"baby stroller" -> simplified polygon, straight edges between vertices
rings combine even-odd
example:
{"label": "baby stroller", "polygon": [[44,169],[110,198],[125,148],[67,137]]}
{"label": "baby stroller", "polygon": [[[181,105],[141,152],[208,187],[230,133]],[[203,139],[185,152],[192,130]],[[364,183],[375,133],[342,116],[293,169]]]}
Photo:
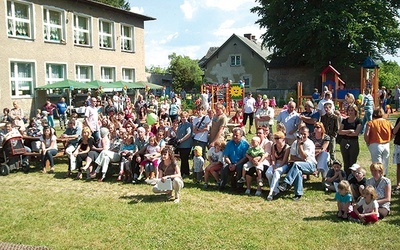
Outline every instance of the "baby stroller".
{"label": "baby stroller", "polygon": [[1,165],[0,170],[1,175],[6,176],[12,171],[21,169],[25,172],[29,171],[29,161],[23,161],[23,156],[26,152],[22,138],[22,136],[18,134],[8,133],[4,138],[2,145],[2,149],[4,157],[4,161]]}

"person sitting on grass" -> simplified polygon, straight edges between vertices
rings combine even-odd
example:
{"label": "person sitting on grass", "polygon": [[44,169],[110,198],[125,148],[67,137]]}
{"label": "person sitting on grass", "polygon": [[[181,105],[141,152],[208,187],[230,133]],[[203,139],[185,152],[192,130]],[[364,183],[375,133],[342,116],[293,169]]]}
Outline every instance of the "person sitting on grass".
{"label": "person sitting on grass", "polygon": [[347,180],[343,180],[339,182],[338,186],[338,190],[335,195],[335,200],[337,201],[337,205],[338,209],[337,216],[339,218],[348,219],[349,208],[351,204],[352,200],[351,188],[349,183]]}
{"label": "person sitting on grass", "polygon": [[205,181],[204,188],[208,188],[209,184],[208,180],[210,174],[213,176],[217,184],[218,187],[220,183],[219,173],[223,166],[224,162],[223,149],[224,151],[225,146],[225,142],[222,140],[219,141],[215,142],[214,147],[211,147],[207,152],[209,164],[205,169],[204,180]]}
{"label": "person sitting on grass", "polygon": [[176,163],[172,147],[167,146],[161,152],[161,162],[158,168],[160,180],[161,182],[165,182],[168,178],[172,180],[172,190],[158,190],[157,185],[153,187],[153,193],[166,193],[168,199],[173,199],[172,192],[173,190],[175,193],[175,198],[174,203],[179,203],[181,198],[180,193],[181,190],[184,186],[184,184],[181,176],[180,169]]}
{"label": "person sitting on grass", "polygon": [[366,185],[366,177],[365,179],[366,172],[365,168],[361,167],[357,164],[353,164],[350,168],[350,169],[353,173],[353,177],[349,179],[349,182],[351,186],[353,196],[353,200],[356,201],[357,201],[362,194],[363,191]]}
{"label": "person sitting on grass", "polygon": [[[259,186],[263,186],[262,177],[262,171],[264,166],[260,160],[264,157],[264,151],[262,147],[259,146],[261,141],[259,137],[253,137],[251,140],[251,147],[247,150],[246,155],[248,162],[243,165],[242,173],[242,177],[236,182],[241,183],[247,182],[246,183],[247,190],[246,188],[245,194],[249,195],[251,191],[250,189],[251,185],[251,180],[254,174],[257,173],[257,180]],[[261,191],[257,189],[256,196],[261,196]]]}
{"label": "person sitting on grass", "polygon": [[391,180],[383,176],[384,170],[384,165],[381,163],[374,163],[370,165],[370,169],[372,176],[371,178],[367,179],[366,184],[367,185],[369,185],[374,186],[378,196],[377,199],[379,206],[379,219],[382,219],[388,215],[389,215],[390,210],[391,194]]}
{"label": "person sitting on grass", "polygon": [[344,170],[342,170],[342,163],[338,160],[334,160],[336,161],[333,161],[331,169],[328,172],[326,176],[326,180],[324,181],[325,191],[332,191],[336,192],[336,188],[335,185],[337,185],[340,181],[345,180],[346,180],[346,174]]}
{"label": "person sitting on grass", "polygon": [[[379,209],[379,205],[377,201],[377,195],[376,191],[373,186],[366,186],[362,193],[362,197],[358,203],[354,206],[353,210],[350,214],[351,217],[362,222],[367,224],[369,223],[373,223],[377,222],[379,218],[379,214],[378,209]],[[361,213],[357,210],[361,207],[362,209],[362,213]]]}
{"label": "person sitting on grass", "polygon": [[202,156],[202,148],[201,146],[197,146],[194,148],[193,167],[193,180],[195,184],[200,183],[203,177],[204,171],[204,159]]}
{"label": "person sitting on grass", "polygon": [[290,153],[291,155],[290,159],[293,163],[282,184],[277,188],[282,192],[286,191],[290,187],[288,186],[294,185],[295,192],[294,201],[298,201],[303,194],[303,174],[313,174],[315,171],[317,162],[315,158],[315,146],[313,142],[309,139],[309,129],[305,126],[300,129],[300,130],[296,140],[292,144]]}

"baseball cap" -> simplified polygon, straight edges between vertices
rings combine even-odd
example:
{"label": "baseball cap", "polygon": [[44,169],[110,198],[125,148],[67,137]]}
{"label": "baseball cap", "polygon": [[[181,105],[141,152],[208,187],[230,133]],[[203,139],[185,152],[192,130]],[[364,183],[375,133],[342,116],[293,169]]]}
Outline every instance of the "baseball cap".
{"label": "baseball cap", "polygon": [[350,170],[356,171],[356,170],[360,168],[360,165],[358,164],[353,164],[350,168]]}

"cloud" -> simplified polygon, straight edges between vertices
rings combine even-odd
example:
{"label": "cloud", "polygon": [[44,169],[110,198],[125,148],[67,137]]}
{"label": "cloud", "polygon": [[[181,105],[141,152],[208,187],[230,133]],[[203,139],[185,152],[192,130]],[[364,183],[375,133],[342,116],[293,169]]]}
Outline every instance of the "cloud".
{"label": "cloud", "polygon": [[158,41],[158,44],[166,44],[172,40],[178,37],[179,33],[177,32],[175,32],[175,33],[167,35],[167,36]]}
{"label": "cloud", "polygon": [[143,7],[138,7],[134,6],[132,7],[131,7],[130,11],[138,14],[144,14],[144,12],[145,12]]}
{"label": "cloud", "polygon": [[188,56],[192,59],[197,59],[201,47],[200,45],[190,46],[169,46],[165,47],[164,45],[156,45],[156,41],[152,41],[149,45],[145,45],[146,55],[146,66],[159,66],[163,68],[168,67],[170,62],[168,56],[173,53],[176,53],[177,55]]}
{"label": "cloud", "polygon": [[189,20],[193,18],[193,15],[197,9],[197,5],[195,1],[191,0],[185,0],[183,4],[179,6],[181,7],[180,8],[184,14],[185,18]]}
{"label": "cloud", "polygon": [[237,35],[241,36],[246,33],[250,33],[258,38],[263,34],[263,32],[259,27],[255,25],[250,23],[240,27],[235,26],[236,22],[236,21],[232,19],[225,20],[222,24],[221,22],[220,26],[217,29],[213,31],[213,35],[221,39],[225,40],[235,33]]}
{"label": "cloud", "polygon": [[245,4],[252,3],[255,5],[254,2],[254,0],[206,0],[205,2],[205,6],[208,7],[217,8],[221,10],[222,11],[234,11],[239,10],[239,7]]}

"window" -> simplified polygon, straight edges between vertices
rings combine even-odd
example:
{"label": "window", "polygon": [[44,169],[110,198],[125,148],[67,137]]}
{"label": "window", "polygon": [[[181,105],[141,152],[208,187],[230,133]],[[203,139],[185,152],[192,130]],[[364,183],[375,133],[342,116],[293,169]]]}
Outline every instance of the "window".
{"label": "window", "polygon": [[50,42],[61,42],[61,41],[65,42],[65,38],[64,31],[65,33],[64,13],[56,10],[45,8],[43,10],[43,20],[44,36],[44,40]]}
{"label": "window", "polygon": [[93,72],[93,68],[92,66],[76,65],[76,81],[83,82],[88,82],[92,81]]}
{"label": "window", "polygon": [[32,29],[33,25],[32,24],[33,19],[32,14],[32,5],[26,3],[15,1],[7,1],[7,12],[8,34],[9,37],[15,37],[31,39],[33,34]]}
{"label": "window", "polygon": [[66,73],[66,65],[62,64],[48,64],[50,63],[46,64],[46,84],[49,84],[61,81],[65,79]]}
{"label": "window", "polygon": [[241,64],[241,56],[239,55],[232,55],[230,56],[231,60],[231,66],[240,66]]}
{"label": "window", "polygon": [[83,16],[79,15],[74,15],[74,44],[79,45],[83,45],[90,46],[91,44],[91,21],[90,17]]}
{"label": "window", "polygon": [[106,82],[114,82],[115,80],[115,68],[113,67],[101,67],[101,81]]}
{"label": "window", "polygon": [[135,78],[135,69],[133,69],[123,68],[122,71],[122,80],[126,82],[134,82]]}
{"label": "window", "polygon": [[26,62],[11,62],[10,67],[11,93],[12,97],[23,97],[32,96],[33,92],[34,82],[34,63]]}
{"label": "window", "polygon": [[133,32],[133,26],[121,25],[121,50],[123,51],[134,52],[134,42],[133,37],[134,39]]}
{"label": "window", "polygon": [[101,20],[99,20],[99,47],[101,48],[105,48],[110,49],[114,48],[114,44],[113,33],[114,35],[113,28],[114,27],[113,23]]}

